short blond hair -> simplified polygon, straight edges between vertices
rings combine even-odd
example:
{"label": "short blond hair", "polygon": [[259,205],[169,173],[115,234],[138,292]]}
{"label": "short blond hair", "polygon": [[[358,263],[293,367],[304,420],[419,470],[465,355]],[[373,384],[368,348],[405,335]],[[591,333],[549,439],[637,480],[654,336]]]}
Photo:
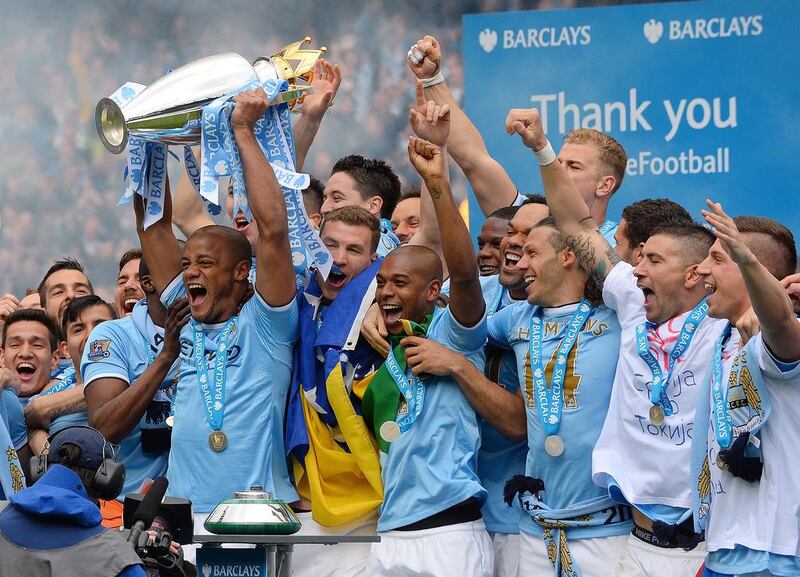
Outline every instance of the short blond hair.
{"label": "short blond hair", "polygon": [[603,176],[610,175],[615,178],[616,184],[611,193],[616,192],[622,184],[627,164],[627,155],[621,144],[612,137],[597,130],[586,128],[577,128],[569,132],[564,138],[563,144],[583,144],[594,145],[599,151],[600,168]]}

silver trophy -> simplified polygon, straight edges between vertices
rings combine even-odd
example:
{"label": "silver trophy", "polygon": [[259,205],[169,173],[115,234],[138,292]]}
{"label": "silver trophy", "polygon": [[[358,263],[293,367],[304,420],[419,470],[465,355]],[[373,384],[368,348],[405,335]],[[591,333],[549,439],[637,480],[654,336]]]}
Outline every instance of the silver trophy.
{"label": "silver trophy", "polygon": [[218,98],[252,81],[286,80],[290,86],[271,103],[287,102],[293,108],[297,107],[313,80],[314,65],[319,57],[327,51],[324,47],[317,50],[302,48],[311,42],[311,38],[307,38],[286,46],[273,56],[258,58],[253,64],[237,53],[228,53],[205,57],[180,67],[158,79],[121,107],[110,98],[102,98],[96,106],[95,119],[98,134],[105,147],[113,153],[118,154],[125,150],[129,137],[133,136],[170,145],[198,145],[201,137],[200,118],[203,107]]}

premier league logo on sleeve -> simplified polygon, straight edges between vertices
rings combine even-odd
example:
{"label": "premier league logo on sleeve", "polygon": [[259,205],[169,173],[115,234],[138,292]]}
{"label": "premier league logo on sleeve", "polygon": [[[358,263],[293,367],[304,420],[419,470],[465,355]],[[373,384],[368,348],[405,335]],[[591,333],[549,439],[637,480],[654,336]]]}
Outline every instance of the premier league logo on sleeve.
{"label": "premier league logo on sleeve", "polygon": [[92,362],[98,361],[110,357],[109,349],[111,341],[108,339],[100,339],[91,342],[89,346],[89,352],[87,355],[88,360]]}

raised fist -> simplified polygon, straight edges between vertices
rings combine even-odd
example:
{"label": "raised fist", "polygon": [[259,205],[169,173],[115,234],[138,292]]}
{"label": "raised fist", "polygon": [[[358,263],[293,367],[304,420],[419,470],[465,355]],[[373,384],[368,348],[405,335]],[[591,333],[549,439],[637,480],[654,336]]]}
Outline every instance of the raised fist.
{"label": "raised fist", "polygon": [[408,148],[409,158],[413,166],[426,182],[434,181],[443,178],[444,174],[445,166],[444,158],[440,147],[427,141],[412,136],[409,141]]}
{"label": "raised fist", "polygon": [[231,127],[246,127],[251,129],[260,118],[262,118],[269,104],[269,100],[263,88],[260,87],[254,90],[250,89],[246,90],[240,93],[233,98],[235,106],[231,116]]}
{"label": "raised fist", "polygon": [[513,109],[509,111],[505,123],[505,129],[508,134],[519,134],[523,143],[534,151],[538,151],[544,148],[547,144],[547,138],[544,133],[539,112],[535,107],[530,109]]}
{"label": "raised fist", "polygon": [[441,47],[437,40],[432,36],[426,35],[412,46],[408,52],[407,61],[409,68],[418,79],[426,79],[434,77],[440,70],[441,64]]}

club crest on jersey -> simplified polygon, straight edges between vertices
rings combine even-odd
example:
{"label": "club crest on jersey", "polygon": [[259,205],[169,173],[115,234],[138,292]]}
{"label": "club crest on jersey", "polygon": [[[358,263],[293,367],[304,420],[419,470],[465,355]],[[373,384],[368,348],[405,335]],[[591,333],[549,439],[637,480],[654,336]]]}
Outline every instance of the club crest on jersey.
{"label": "club crest on jersey", "polygon": [[89,345],[89,351],[87,355],[88,360],[92,362],[98,361],[109,357],[110,355],[108,350],[111,343],[111,339],[100,339],[92,341]]}

